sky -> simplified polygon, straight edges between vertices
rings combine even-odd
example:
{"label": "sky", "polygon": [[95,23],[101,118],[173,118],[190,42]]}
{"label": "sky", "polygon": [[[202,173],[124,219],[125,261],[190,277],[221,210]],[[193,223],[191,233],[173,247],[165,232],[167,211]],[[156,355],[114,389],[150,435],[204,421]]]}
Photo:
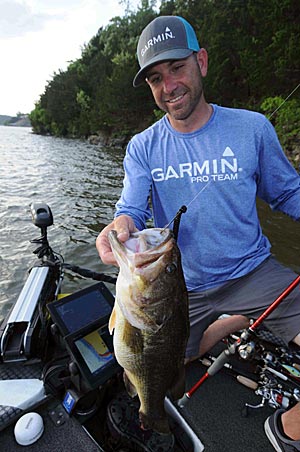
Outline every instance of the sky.
{"label": "sky", "polygon": [[[119,4],[119,0],[0,0],[0,115],[14,116],[18,113],[28,113],[33,110],[48,81],[52,79],[54,73],[67,68],[69,62],[80,58],[82,49],[97,32],[101,26],[105,27],[114,16],[124,15],[125,6]],[[131,8],[135,9],[141,2],[137,0],[130,0]]]}

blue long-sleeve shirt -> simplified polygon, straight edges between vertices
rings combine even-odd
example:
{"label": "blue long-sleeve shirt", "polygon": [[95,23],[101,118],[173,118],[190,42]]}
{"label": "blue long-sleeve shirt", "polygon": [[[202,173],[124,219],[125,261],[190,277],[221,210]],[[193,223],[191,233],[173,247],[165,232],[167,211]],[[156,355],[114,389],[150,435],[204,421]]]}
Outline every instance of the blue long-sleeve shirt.
{"label": "blue long-sleeve shirt", "polygon": [[256,195],[267,202],[275,210],[280,210],[295,219],[300,219],[300,178],[285,157],[273,127],[267,119],[259,113],[222,107],[213,105],[213,114],[208,122],[199,130],[189,133],[181,133],[174,130],[165,116],[149,128],[133,137],[128,145],[124,162],[125,175],[123,191],[117,204],[116,216],[123,214],[131,215],[138,229],[144,229],[147,220],[153,216],[155,227],[163,227],[171,220],[182,205],[186,205],[188,209],[181,219],[178,241],[182,256],[182,263],[188,290],[199,291],[218,286],[229,280],[246,274],[257,266],[270,255],[270,244],[268,239],[263,235],[256,210]]}

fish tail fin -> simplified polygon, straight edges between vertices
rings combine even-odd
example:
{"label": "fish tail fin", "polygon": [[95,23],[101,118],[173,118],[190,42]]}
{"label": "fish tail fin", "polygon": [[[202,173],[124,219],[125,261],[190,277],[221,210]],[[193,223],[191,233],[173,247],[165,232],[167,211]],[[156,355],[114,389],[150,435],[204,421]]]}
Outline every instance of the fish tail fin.
{"label": "fish tail fin", "polygon": [[161,434],[165,434],[167,435],[171,433],[169,423],[167,417],[165,416],[158,417],[158,416],[154,417],[150,417],[146,415],[142,412],[140,410],[139,414],[139,418],[141,427],[144,430],[153,430]]}

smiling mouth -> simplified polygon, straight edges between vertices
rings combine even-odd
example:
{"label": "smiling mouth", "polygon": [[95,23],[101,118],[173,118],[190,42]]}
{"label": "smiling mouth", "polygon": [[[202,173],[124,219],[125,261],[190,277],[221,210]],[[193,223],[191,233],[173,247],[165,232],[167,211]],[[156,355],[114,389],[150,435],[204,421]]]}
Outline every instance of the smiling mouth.
{"label": "smiling mouth", "polygon": [[181,100],[182,98],[183,100],[184,95],[185,94],[181,95],[180,95],[173,99],[171,99],[167,100],[167,103],[175,103]]}

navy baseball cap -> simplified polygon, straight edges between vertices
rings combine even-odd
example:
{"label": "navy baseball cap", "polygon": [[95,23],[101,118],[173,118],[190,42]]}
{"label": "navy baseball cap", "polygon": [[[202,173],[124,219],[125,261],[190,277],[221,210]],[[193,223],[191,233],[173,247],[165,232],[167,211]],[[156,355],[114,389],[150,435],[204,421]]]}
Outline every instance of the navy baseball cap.
{"label": "navy baseball cap", "polygon": [[152,65],[160,63],[164,61],[185,59],[193,53],[199,51],[200,47],[194,30],[190,24],[183,18],[178,16],[159,16],[147,25],[142,32],[138,42],[137,53],[140,69],[133,81],[133,86],[137,88],[145,79],[147,69]]}

